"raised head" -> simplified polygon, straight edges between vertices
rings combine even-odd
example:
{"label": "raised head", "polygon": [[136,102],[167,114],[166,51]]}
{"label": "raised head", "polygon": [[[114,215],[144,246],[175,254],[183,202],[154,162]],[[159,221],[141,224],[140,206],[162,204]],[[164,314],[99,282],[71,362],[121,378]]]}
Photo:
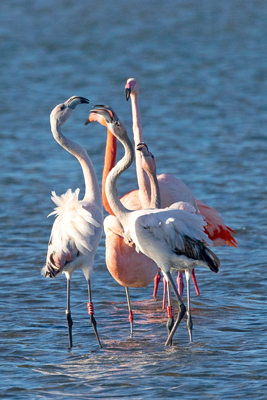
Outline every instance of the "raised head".
{"label": "raised head", "polygon": [[89,104],[89,100],[83,97],[75,96],[70,97],[67,101],[56,106],[52,111],[50,115],[50,121],[52,126],[52,122],[57,124],[57,126],[61,126],[68,120],[76,106],[79,104]]}
{"label": "raised head", "polygon": [[138,144],[137,143],[136,150],[141,152],[142,160],[142,167],[147,173],[156,174],[156,164],[154,156],[149,150],[147,145],[143,142],[142,142]]}
{"label": "raised head", "polygon": [[139,86],[137,82],[134,78],[129,78],[126,83],[125,88],[125,93],[127,102],[131,94],[133,94],[138,95],[139,91]]}
{"label": "raised head", "polygon": [[121,139],[127,137],[127,131],[125,127],[118,117],[114,110],[110,107],[106,105],[96,105],[93,107],[95,108],[90,111],[90,114],[88,118],[85,123],[86,124],[93,121],[97,121],[101,123],[106,126],[107,126],[108,130],[117,138],[120,140]]}

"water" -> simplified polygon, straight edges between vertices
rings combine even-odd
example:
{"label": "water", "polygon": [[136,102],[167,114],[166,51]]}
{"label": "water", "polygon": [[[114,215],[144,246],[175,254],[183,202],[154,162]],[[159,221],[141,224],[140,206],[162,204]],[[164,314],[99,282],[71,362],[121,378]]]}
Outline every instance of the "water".
{"label": "water", "polygon": [[[52,1],[2,0],[0,16],[1,58],[0,89],[1,93],[0,124],[1,156],[0,160],[1,312],[1,345],[0,349],[1,399],[128,398],[141,399],[162,398],[201,399],[265,399],[267,394],[266,374],[266,237],[267,59],[266,46],[267,24],[267,5],[265,1],[184,1],[116,1],[112,3],[85,1]],[[99,350],[86,313],[87,286],[80,270],[75,273],[72,280],[73,350],[68,352],[68,338],[64,311],[66,307],[66,281],[64,276],[49,281],[39,275],[45,261],[47,245],[53,219],[45,217],[52,211],[51,190],[61,194],[69,188],[83,187],[82,173],[76,160],[54,142],[50,131],[49,115],[54,106],[73,95],[88,97],[92,104],[110,104],[125,123],[131,135],[131,110],[124,97],[124,84],[131,75],[138,79],[140,87],[139,99],[146,142],[156,157],[158,173],[167,172],[181,178],[188,184],[197,198],[216,208],[227,224],[237,232],[238,249],[223,247],[214,249],[222,262],[221,272],[216,276],[203,268],[196,271],[201,294],[198,298],[192,290],[194,343],[190,345],[184,320],[176,333],[173,348],[164,348],[166,336],[165,315],[161,310],[161,302],[151,300],[152,288],[131,290],[135,319],[135,337],[130,339],[124,290],[111,277],[105,267],[103,238],[96,257],[93,278],[93,292],[96,316],[103,349]],[[89,111],[89,106],[79,106],[64,127],[65,134],[87,148],[101,181],[106,130],[96,124],[85,127],[84,123]],[[118,182],[120,193],[136,188],[135,171],[133,166]]]}

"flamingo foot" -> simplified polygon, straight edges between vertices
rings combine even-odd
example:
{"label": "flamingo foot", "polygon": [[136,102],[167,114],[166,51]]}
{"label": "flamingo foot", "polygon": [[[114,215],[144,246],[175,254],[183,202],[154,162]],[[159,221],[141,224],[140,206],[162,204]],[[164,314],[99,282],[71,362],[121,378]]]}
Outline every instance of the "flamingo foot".
{"label": "flamingo foot", "polygon": [[187,327],[189,335],[190,340],[191,344],[193,341],[192,334],[193,324],[192,320],[191,311],[187,311]]}
{"label": "flamingo foot", "polygon": [[186,308],[184,304],[181,304],[179,310],[176,320],[169,335],[165,344],[167,346],[168,344],[169,346],[171,342],[175,332],[179,324],[184,316],[186,312]]}
{"label": "flamingo foot", "polygon": [[[167,327],[168,335],[169,335],[172,329],[174,323],[173,312],[173,308],[170,304],[168,307],[167,305],[167,313],[168,317],[166,325]],[[170,342],[170,347],[172,344],[172,339]]]}
{"label": "flamingo foot", "polygon": [[99,348],[103,348],[102,347],[99,337],[97,329],[97,324],[93,314],[90,314],[90,318],[91,324],[93,328],[98,342]]}
{"label": "flamingo foot", "polygon": [[69,341],[69,350],[71,349],[73,345],[72,338],[72,329],[73,321],[71,317],[71,312],[68,310],[66,310],[66,318],[68,327]]}
{"label": "flamingo foot", "polygon": [[[175,318],[171,317],[167,319],[166,328],[167,326],[168,336],[169,336],[173,327],[174,323],[174,319]],[[172,346],[172,338],[169,343],[170,346]]]}
{"label": "flamingo foot", "polygon": [[99,337],[97,329],[97,325],[96,321],[94,317],[94,307],[92,302],[89,302],[87,303],[88,313],[90,317],[91,324],[93,328],[98,342],[99,348],[103,348],[102,347]]}

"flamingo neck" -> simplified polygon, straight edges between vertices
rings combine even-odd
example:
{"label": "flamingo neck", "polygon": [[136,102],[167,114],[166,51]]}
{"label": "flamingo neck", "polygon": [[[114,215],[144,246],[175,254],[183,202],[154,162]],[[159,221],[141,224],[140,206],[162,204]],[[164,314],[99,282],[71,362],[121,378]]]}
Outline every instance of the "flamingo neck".
{"label": "flamingo neck", "polygon": [[[149,208],[151,195],[149,182],[148,177],[146,173],[142,167],[142,160],[140,151],[135,151],[136,163],[136,170],[139,189],[139,196],[142,208]],[[140,112],[136,94],[132,93],[130,96],[131,100],[132,113],[133,131],[135,146],[139,143],[143,142],[143,136]]]}
{"label": "flamingo neck", "polygon": [[105,186],[105,190],[108,202],[114,214],[118,218],[124,229],[124,231],[127,226],[127,220],[129,215],[131,211],[124,207],[120,200],[116,185],[116,183],[120,175],[129,168],[132,163],[134,159],[134,151],[131,143],[128,137],[122,139],[118,138],[124,147],[125,153],[123,157],[115,166],[108,175]]}
{"label": "flamingo neck", "polygon": [[105,153],[104,165],[102,177],[102,201],[104,206],[106,210],[110,215],[114,215],[114,214],[111,208],[107,199],[105,188],[105,186],[108,174],[115,165],[117,146],[117,141],[115,136],[107,129],[107,137]]}
{"label": "flamingo neck", "polygon": [[54,138],[63,148],[76,157],[80,164],[83,172],[85,184],[85,194],[83,200],[93,202],[98,202],[98,204],[101,204],[101,196],[99,186],[97,180],[96,174],[92,163],[89,157],[87,151],[83,147],[76,143],[66,138],[61,131],[61,126],[55,121],[51,121],[51,130]]}
{"label": "flamingo neck", "polygon": [[147,174],[150,182],[151,192],[150,208],[157,208],[157,209],[161,208],[161,202],[160,191],[156,173],[156,169],[153,173],[146,171]]}

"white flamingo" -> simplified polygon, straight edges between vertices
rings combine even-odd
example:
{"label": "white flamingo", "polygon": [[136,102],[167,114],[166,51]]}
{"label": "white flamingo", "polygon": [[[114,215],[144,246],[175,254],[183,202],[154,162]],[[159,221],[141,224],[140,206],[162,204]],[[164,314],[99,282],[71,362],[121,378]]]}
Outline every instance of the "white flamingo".
{"label": "white flamingo", "polygon": [[[134,242],[137,250],[143,253],[153,260],[162,271],[167,281],[170,282],[180,306],[176,320],[165,344],[169,345],[176,330],[186,311],[186,308],[176,288],[171,275],[171,270],[191,270],[197,265],[202,265],[206,266],[216,273],[220,266],[220,262],[218,258],[210,249],[205,246],[204,241],[208,244],[213,244],[204,231],[205,222],[203,216],[186,212],[180,209],[168,208],[170,209],[154,209],[131,211],[124,207],[120,200],[116,185],[117,180],[124,171],[129,168],[133,161],[134,155],[134,151],[125,127],[119,120],[115,112],[108,108],[98,106],[94,111],[100,114],[105,118],[108,128],[112,133],[123,145],[125,152],[123,157],[110,172],[106,184],[106,193],[108,201],[112,210],[123,226],[125,237]],[[188,330],[193,329],[189,325]]]}
{"label": "white flamingo", "polygon": [[54,278],[59,274],[63,272],[67,279],[67,307],[66,314],[69,336],[69,346],[72,347],[72,328],[73,322],[71,317],[70,302],[70,282],[73,272],[80,267],[87,281],[89,301],[87,305],[90,318],[99,346],[102,347],[97,330],[92,299],[91,288],[91,278],[94,258],[99,244],[103,229],[103,209],[100,191],[93,165],[85,149],[78,144],[68,139],[62,134],[61,129],[62,125],[68,120],[76,106],[83,103],[89,104],[89,100],[82,97],[74,96],[65,102],[56,106],[52,111],[50,117],[51,129],[55,140],[66,150],[76,157],[80,164],[83,172],[85,183],[85,194],[83,200],[78,199],[80,188],[73,192],[69,189],[66,193],[61,196],[57,196],[55,192],[52,192],[52,199],[56,206],[55,211],[49,215],[55,214],[57,217],[54,222],[48,247],[46,264],[43,270],[43,274],[47,277]]}
{"label": "white flamingo", "polygon": [[[137,145],[136,150],[141,151],[141,164],[144,171],[146,172],[150,182],[150,191],[151,201],[150,208],[161,208],[161,198],[159,185],[156,172],[156,164],[155,159],[153,155],[149,150],[147,145],[144,142]],[[164,277],[164,304],[165,302],[166,291],[167,293],[168,304],[167,309],[167,328],[169,334],[172,329],[174,323],[172,302],[171,299],[171,290],[169,282],[166,282]],[[191,270],[184,270],[185,274],[187,283],[187,325],[189,333],[190,341],[193,341],[192,335],[192,331],[193,325],[191,316],[190,293],[190,282]],[[183,210],[190,213],[196,213],[196,209],[188,202],[179,201],[179,202],[173,204],[168,208],[174,208]],[[173,343],[170,341],[170,345]],[[165,309],[165,303],[164,306]]]}

